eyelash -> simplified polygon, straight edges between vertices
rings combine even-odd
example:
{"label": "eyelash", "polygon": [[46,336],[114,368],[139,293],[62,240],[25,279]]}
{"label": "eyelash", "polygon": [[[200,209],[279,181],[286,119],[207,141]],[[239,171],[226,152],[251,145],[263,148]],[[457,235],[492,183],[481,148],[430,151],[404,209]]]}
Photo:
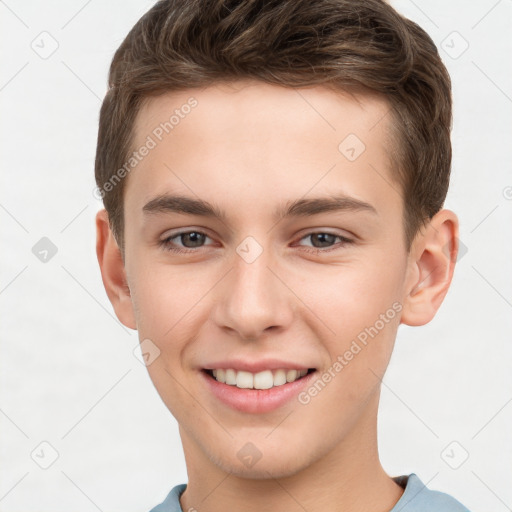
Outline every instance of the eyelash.
{"label": "eyelash", "polygon": [[[203,247],[193,248],[188,248],[184,249],[173,247],[171,240],[178,238],[183,235],[193,233],[197,233],[201,235],[204,235],[209,238],[205,233],[198,230],[190,230],[188,231],[182,231],[174,234],[160,241],[159,244],[164,250],[181,254],[197,252],[197,249],[201,249]],[[305,251],[311,253],[316,254],[329,252],[335,250],[340,249],[346,245],[354,243],[352,239],[326,231],[313,231],[303,236],[299,241],[316,234],[324,234],[331,235],[341,240],[337,245],[325,249],[319,248],[306,248]]]}

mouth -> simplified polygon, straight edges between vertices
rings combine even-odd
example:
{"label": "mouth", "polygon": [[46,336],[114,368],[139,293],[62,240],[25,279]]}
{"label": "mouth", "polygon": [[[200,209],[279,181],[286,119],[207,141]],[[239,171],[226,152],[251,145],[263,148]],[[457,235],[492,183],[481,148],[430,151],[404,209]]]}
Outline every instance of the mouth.
{"label": "mouth", "polygon": [[302,369],[285,369],[265,370],[255,373],[241,370],[229,369],[222,369],[202,369],[204,373],[217,382],[241,389],[258,390],[266,390],[286,385],[297,381],[316,371],[316,368]]}
{"label": "mouth", "polygon": [[215,402],[215,408],[219,403],[241,413],[258,414],[270,413],[285,406],[291,406],[305,389],[313,383],[318,371],[314,368],[280,369],[264,370],[257,373],[252,373],[244,370],[203,368],[199,373],[207,391]]}

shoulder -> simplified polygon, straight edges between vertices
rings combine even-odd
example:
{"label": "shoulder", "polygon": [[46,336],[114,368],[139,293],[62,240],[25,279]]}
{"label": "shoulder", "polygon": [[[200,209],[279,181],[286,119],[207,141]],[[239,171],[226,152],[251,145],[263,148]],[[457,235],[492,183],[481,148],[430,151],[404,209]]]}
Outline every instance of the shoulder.
{"label": "shoulder", "polygon": [[405,488],[403,495],[390,512],[469,512],[469,510],[461,503],[451,496],[443,492],[428,489],[415,473],[393,478],[398,484]]}
{"label": "shoulder", "polygon": [[[467,508],[454,498],[447,494],[442,492],[428,489],[415,473],[410,474],[393,478],[398,484],[405,488],[402,496],[390,512],[470,512]],[[186,484],[181,484],[174,487],[169,493],[163,502],[151,509],[150,512],[183,512],[180,503],[179,498],[186,488]]]}
{"label": "shoulder", "polygon": [[180,503],[179,498],[186,488],[186,484],[180,484],[173,487],[163,502],[152,508],[149,512],[183,512]]}

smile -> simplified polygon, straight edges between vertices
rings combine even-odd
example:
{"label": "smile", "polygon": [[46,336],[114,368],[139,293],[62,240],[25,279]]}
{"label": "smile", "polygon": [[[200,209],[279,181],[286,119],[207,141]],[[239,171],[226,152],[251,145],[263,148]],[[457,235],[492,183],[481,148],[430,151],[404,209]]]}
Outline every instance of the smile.
{"label": "smile", "polygon": [[257,414],[269,413],[286,405],[296,403],[297,397],[310,384],[318,372],[315,368],[305,369],[285,369],[281,368],[262,370],[255,373],[244,370],[237,370],[230,368],[203,369],[199,373],[202,377],[203,382],[215,401],[221,403],[230,408],[244,413]]}
{"label": "smile", "polygon": [[287,369],[265,370],[257,373],[253,373],[246,371],[231,369],[215,369],[206,371],[219,382],[232,386],[235,386],[242,389],[253,389],[260,390],[269,389],[296,381],[308,373],[308,369]]}

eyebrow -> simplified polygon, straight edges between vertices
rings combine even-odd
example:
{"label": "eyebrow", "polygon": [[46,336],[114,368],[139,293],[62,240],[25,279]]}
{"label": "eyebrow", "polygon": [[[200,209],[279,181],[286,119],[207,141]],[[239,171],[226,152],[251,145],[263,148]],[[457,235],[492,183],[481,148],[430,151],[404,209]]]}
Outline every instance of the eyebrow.
{"label": "eyebrow", "polygon": [[[364,211],[377,214],[376,209],[370,204],[355,198],[344,195],[329,196],[289,201],[274,211],[274,219],[279,220],[290,217],[306,217],[328,212],[359,211]],[[142,209],[144,214],[174,213],[215,218],[225,222],[227,218],[226,213],[216,206],[206,201],[185,196],[164,194],[151,199]]]}

